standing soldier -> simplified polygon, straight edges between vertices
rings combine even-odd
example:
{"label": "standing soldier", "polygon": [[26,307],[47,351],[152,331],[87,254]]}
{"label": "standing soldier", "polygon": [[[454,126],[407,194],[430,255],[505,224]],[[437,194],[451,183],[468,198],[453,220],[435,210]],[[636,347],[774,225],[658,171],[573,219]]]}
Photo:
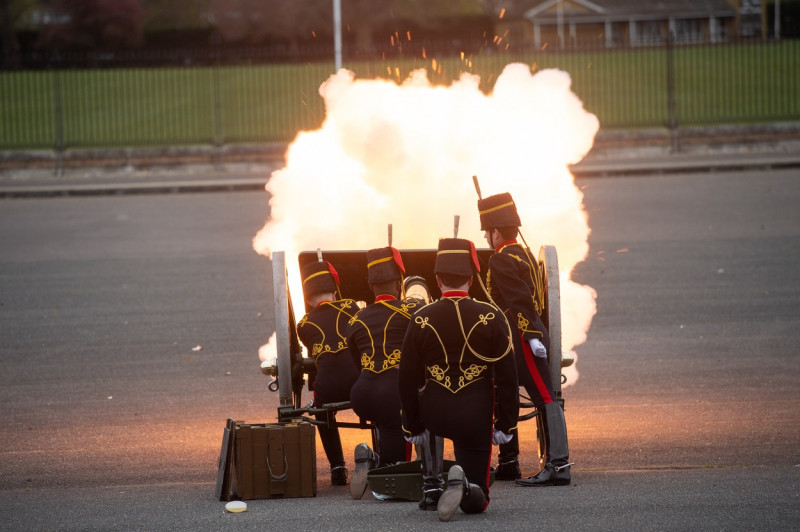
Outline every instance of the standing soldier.
{"label": "standing soldier", "polygon": [[[452,440],[456,464],[449,469],[446,489],[438,499],[437,512],[441,521],[448,521],[459,507],[466,513],[482,513],[489,504],[489,481],[492,444],[509,441],[516,428],[519,405],[518,383],[512,349],[511,332],[505,317],[492,305],[469,298],[468,290],[479,267],[474,246],[469,240],[450,238],[440,240],[434,270],[443,298],[422,308],[414,314],[403,343],[403,356],[400,362],[400,390],[403,412],[403,427],[407,440],[415,444],[427,442],[432,435]],[[495,396],[499,407],[495,413]]]}
{"label": "standing soldier", "polygon": [[[512,196],[507,192],[477,200],[481,227],[490,246],[495,250],[488,263],[487,284],[489,297],[506,315],[508,321],[515,330],[514,347],[520,384],[526,389],[542,418],[544,430],[543,440],[546,448],[546,465],[537,475],[515,481],[520,485],[531,486],[568,485],[571,480],[566,427],[564,413],[553,392],[547,355],[549,347],[549,336],[541,318],[544,308],[544,296],[540,266],[528,249],[516,241],[521,223]],[[519,448],[518,434],[510,442],[501,446],[496,478],[503,480],[519,479],[521,475],[518,462]]]}
{"label": "standing soldier", "polygon": [[[358,370],[348,353],[345,332],[347,324],[358,310],[356,302],[350,299],[337,299],[338,285],[338,273],[328,261],[317,261],[305,265],[301,271],[304,297],[310,310],[297,325],[298,336],[315,362],[315,377],[309,377],[313,391],[313,403],[318,406],[328,403],[344,402],[349,400],[351,387],[358,377]],[[331,468],[331,483],[338,486],[347,484],[347,475],[340,436],[337,428],[318,425],[319,436]],[[325,414],[316,414],[318,420],[326,419]]]}
{"label": "standing soldier", "polygon": [[350,399],[354,412],[361,418],[372,421],[377,430],[377,452],[371,450],[367,444],[362,443],[356,446],[354,454],[355,468],[350,484],[350,491],[353,499],[360,499],[365,491],[367,483],[367,473],[370,469],[410,460],[410,447],[403,438],[398,387],[398,371],[403,340],[411,315],[419,305],[418,300],[400,301],[403,277],[405,270],[399,251],[391,246],[367,251],[368,282],[375,298],[373,303],[360,310],[350,322],[346,332],[348,345],[356,366],[361,368],[361,372],[350,392]]}

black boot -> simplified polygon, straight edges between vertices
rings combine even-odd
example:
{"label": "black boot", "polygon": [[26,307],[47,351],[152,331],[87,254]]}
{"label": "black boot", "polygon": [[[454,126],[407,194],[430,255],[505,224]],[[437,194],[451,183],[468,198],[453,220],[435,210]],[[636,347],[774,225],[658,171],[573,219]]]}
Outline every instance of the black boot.
{"label": "black boot", "polygon": [[445,522],[450,520],[455,512],[460,506],[466,486],[466,478],[463,469],[457,465],[453,465],[448,472],[448,478],[445,491],[441,495],[438,502],[437,509],[439,520]]}
{"label": "black boot", "polygon": [[347,485],[347,469],[342,465],[340,466],[336,466],[331,468],[331,484],[335,486],[342,486]]}
{"label": "black boot", "polygon": [[[346,485],[347,472],[344,466],[345,462],[343,452],[340,436],[337,428],[324,425],[318,425],[317,428],[324,451],[331,468],[331,482],[333,486]],[[326,420],[323,414],[316,414],[317,420]]]}
{"label": "black boot", "polygon": [[421,457],[423,482],[423,497],[419,504],[419,509],[427,511],[432,511],[437,510],[438,502],[443,491],[444,483],[442,474],[444,445],[443,438],[430,434],[425,442],[417,447],[417,454]]}
{"label": "black boot", "polygon": [[517,485],[530,486],[550,486],[569,485],[571,481],[568,446],[565,420],[562,408],[556,401],[544,405],[543,410],[546,432],[545,437],[546,441],[547,457],[546,465],[537,475],[523,479],[516,480]]}
{"label": "black boot", "polygon": [[509,481],[521,478],[521,472],[518,460],[514,459],[507,462],[500,462],[495,470],[495,481]]}
{"label": "black boot", "polygon": [[486,494],[478,485],[467,482],[467,487],[461,502],[460,507],[463,512],[467,514],[474,514],[481,513],[486,509],[488,502],[488,498]]}
{"label": "black boot", "polygon": [[478,485],[469,483],[462,468],[457,465],[455,465],[450,468],[448,475],[447,487],[440,497],[437,509],[439,520],[445,522],[450,520],[458,508],[461,508],[464,513],[471,514],[480,513],[484,511],[487,505],[488,499],[486,494]]}
{"label": "black boot", "polygon": [[378,466],[379,462],[379,457],[366,443],[361,443],[356,446],[354,453],[355,469],[350,482],[350,494],[353,499],[361,499],[367,487],[367,473]]}
{"label": "black boot", "polygon": [[512,440],[499,446],[498,466],[495,470],[495,480],[504,481],[517,479],[521,477],[521,473],[518,460],[519,452],[519,436],[517,431],[513,431]]}
{"label": "black boot", "polygon": [[536,476],[515,480],[516,484],[523,486],[541,487],[544,486],[558,486],[569,485],[571,481],[570,466],[573,464],[569,463],[559,466],[554,465],[548,462],[545,467]]}
{"label": "black boot", "polygon": [[438,508],[438,503],[443,492],[443,488],[432,488],[430,489],[423,489],[423,497],[419,504],[419,509],[426,511],[436,511]]}

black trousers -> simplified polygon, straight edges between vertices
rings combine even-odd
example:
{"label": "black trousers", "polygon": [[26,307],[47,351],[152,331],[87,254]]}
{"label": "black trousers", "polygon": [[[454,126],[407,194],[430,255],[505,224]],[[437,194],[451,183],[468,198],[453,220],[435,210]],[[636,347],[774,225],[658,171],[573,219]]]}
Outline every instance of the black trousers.
{"label": "black trousers", "polygon": [[[553,390],[550,367],[547,358],[535,357],[529,346],[518,333],[514,338],[515,358],[517,365],[519,383],[524,388],[539,412],[544,417],[543,409],[544,405],[555,401],[555,395]],[[499,446],[499,455],[498,459],[500,463],[508,462],[518,459],[519,453],[519,439],[517,430],[510,442]],[[545,346],[549,351],[549,340]]]}
{"label": "black trousers", "polygon": [[456,463],[462,467],[469,482],[478,485],[488,498],[492,439],[494,398],[493,383],[491,379],[480,379],[455,393],[429,380],[420,397],[420,407],[423,425],[434,435],[449,439],[453,442]]}
{"label": "black trousers", "polygon": [[[343,356],[320,361],[314,383],[314,405],[318,406],[329,403],[346,402],[350,397],[350,390],[357,377],[357,372],[350,359]],[[322,445],[331,468],[345,465],[341,440],[338,428],[319,425],[317,427]],[[315,414],[316,419],[321,420],[327,419],[324,414]]]}
{"label": "black trousers", "polygon": [[353,410],[359,417],[372,422],[377,429],[378,443],[378,452],[380,459],[380,466],[388,465],[410,460],[411,446],[404,439],[402,429],[401,408],[398,381],[398,368],[393,368],[380,373],[363,370],[350,392],[350,399]]}

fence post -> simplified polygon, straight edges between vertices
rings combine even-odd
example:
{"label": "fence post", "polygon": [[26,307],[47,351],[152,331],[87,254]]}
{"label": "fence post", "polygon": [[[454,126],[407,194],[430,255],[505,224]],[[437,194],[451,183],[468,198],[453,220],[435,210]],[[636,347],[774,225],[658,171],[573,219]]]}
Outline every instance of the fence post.
{"label": "fence post", "polygon": [[668,126],[670,131],[671,149],[672,152],[678,152],[682,151],[680,132],[680,127],[677,102],[675,86],[675,77],[674,54],[673,48],[674,42],[674,34],[672,30],[669,30],[667,42],[667,84]]}
{"label": "fence post", "polygon": [[213,141],[214,145],[213,150],[213,161],[216,165],[221,162],[221,149],[224,142],[224,135],[221,116],[220,71],[220,51],[218,45],[214,51],[215,57],[213,75],[214,107],[213,134],[214,138]]}
{"label": "fence post", "polygon": [[53,79],[54,133],[54,153],[55,157],[54,174],[60,177],[63,173],[64,142],[63,107],[63,98],[61,88],[61,78],[60,69],[58,65],[59,55],[57,51],[53,58],[54,66]]}

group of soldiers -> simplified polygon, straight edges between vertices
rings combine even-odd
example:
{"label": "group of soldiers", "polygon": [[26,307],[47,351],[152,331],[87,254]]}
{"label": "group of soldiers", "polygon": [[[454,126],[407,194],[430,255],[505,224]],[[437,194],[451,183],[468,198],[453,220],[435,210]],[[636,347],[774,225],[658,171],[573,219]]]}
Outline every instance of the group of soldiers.
{"label": "group of soldiers", "polygon": [[[338,273],[328,261],[311,262],[301,269],[304,296],[310,310],[297,324],[298,336],[317,366],[312,384],[315,405],[349,401],[356,415],[372,423],[376,431],[376,450],[361,442],[354,450],[355,468],[349,483],[350,496],[359,500],[366,491],[369,470],[410,460],[413,444],[422,463],[423,495],[419,508],[437,511],[440,520],[449,521],[459,507],[465,513],[481,513],[488,507],[492,445],[500,446],[495,480],[512,480],[523,486],[570,485],[570,466],[564,413],[553,391],[548,360],[549,336],[541,316],[543,305],[540,264],[517,239],[521,223],[513,198],[507,192],[477,200],[482,230],[494,253],[490,256],[484,287],[475,245],[467,239],[443,238],[439,240],[434,271],[441,298],[433,302],[409,296],[409,280],[424,285],[423,278],[407,278],[401,254],[390,246],[367,251],[368,282],[375,300],[362,308],[353,300],[340,298]],[[535,476],[521,478],[518,431],[519,385],[528,392],[542,420],[546,465]],[[330,466],[332,485],[348,484],[341,439],[336,428],[321,424],[317,429]],[[443,439],[452,440],[455,462],[443,482]],[[469,289],[475,281],[483,285],[487,302],[469,297]]]}

